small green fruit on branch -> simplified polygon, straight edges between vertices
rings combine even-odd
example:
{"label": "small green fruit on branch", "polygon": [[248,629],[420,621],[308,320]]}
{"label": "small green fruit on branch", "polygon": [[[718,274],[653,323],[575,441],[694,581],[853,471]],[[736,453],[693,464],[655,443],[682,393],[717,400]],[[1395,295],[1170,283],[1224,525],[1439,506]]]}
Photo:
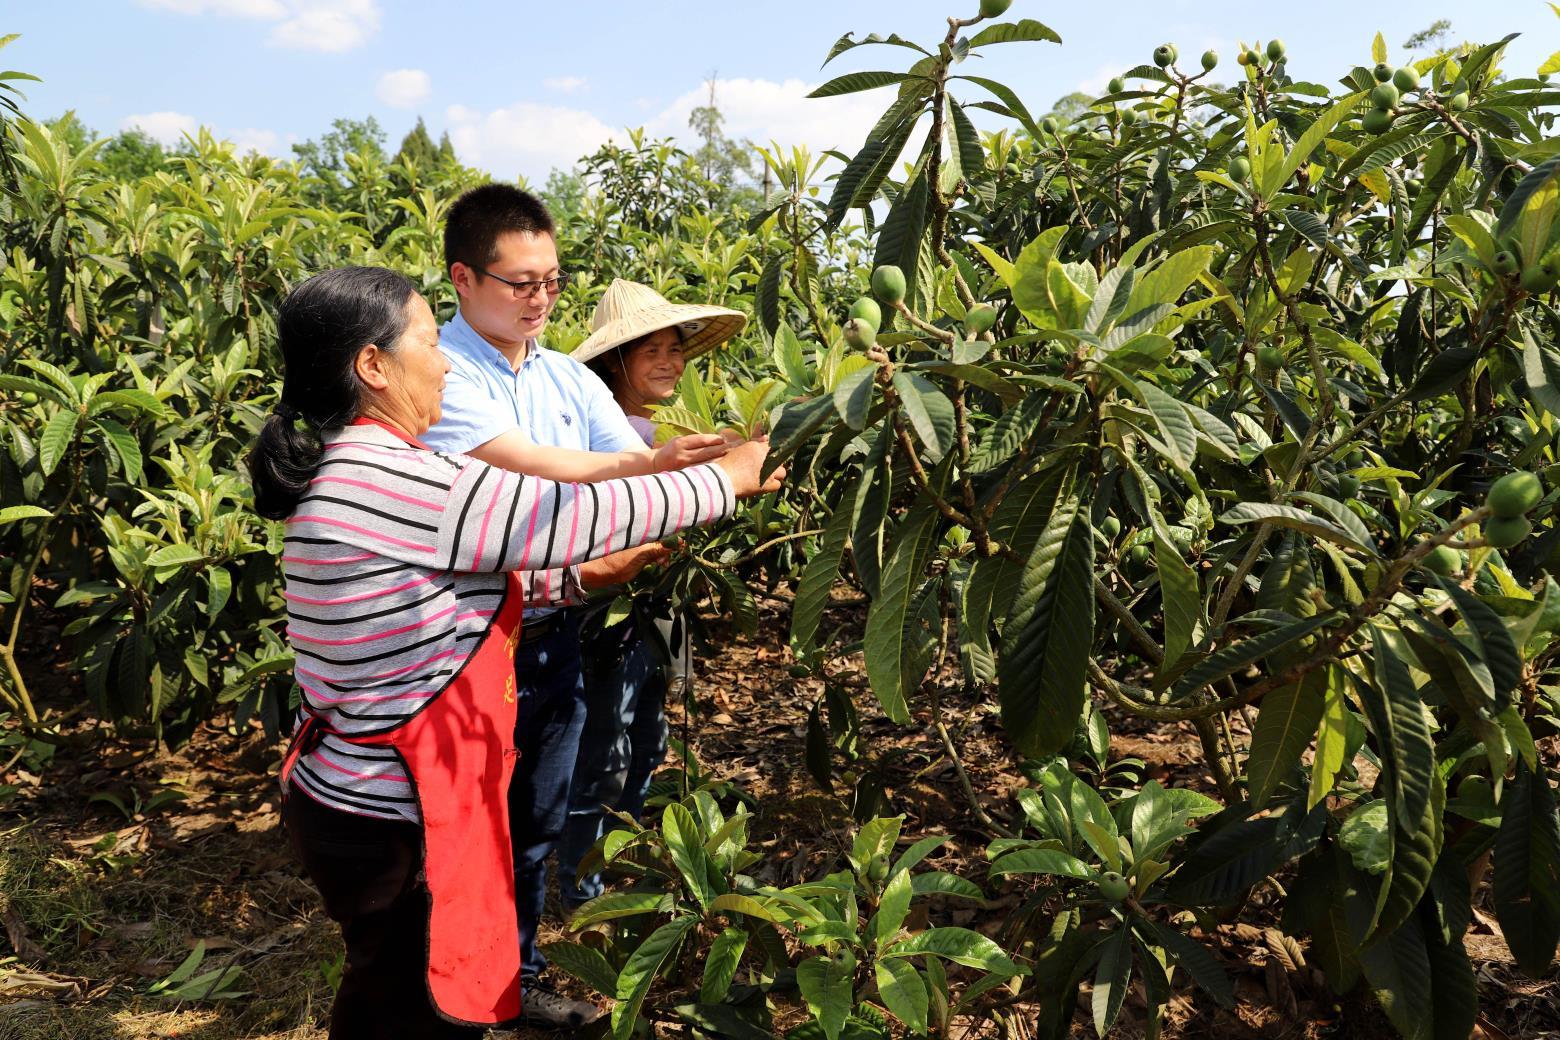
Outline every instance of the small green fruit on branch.
{"label": "small green fruit on branch", "polygon": [[865,876],[871,883],[880,884],[886,880],[890,865],[886,856],[880,854],[872,857],[865,865]]}
{"label": "small green fruit on branch", "polygon": [[1541,481],[1534,473],[1526,471],[1516,471],[1503,476],[1490,487],[1486,500],[1493,516],[1502,519],[1519,518],[1532,511],[1543,498],[1543,489]]}
{"label": "small green fruit on branch", "polygon": [[1010,8],[1012,0],[981,0],[979,8],[981,17],[989,19],[1001,17]]}
{"label": "small green fruit on branch", "polygon": [[1540,294],[1550,292],[1560,280],[1560,256],[1552,255],[1523,268],[1519,281],[1522,289],[1532,294]]}
{"label": "small green fruit on branch", "polygon": [[1542,483],[1536,475],[1527,471],[1517,471],[1503,476],[1490,487],[1486,501],[1492,518],[1483,526],[1484,540],[1495,549],[1510,549],[1531,535],[1532,527],[1526,515],[1532,511],[1544,497]]}
{"label": "small green fruit on branch", "polygon": [[1361,125],[1366,132],[1378,135],[1384,133],[1391,128],[1393,121],[1393,116],[1391,112],[1377,109],[1366,113],[1361,120]]}
{"label": "small green fruit on branch", "polygon": [[1498,549],[1510,549],[1523,541],[1532,533],[1532,525],[1524,515],[1514,517],[1494,517],[1485,524],[1483,531],[1485,541],[1492,547]]}
{"label": "small green fruit on branch", "polygon": [[1096,882],[1097,887],[1104,898],[1112,902],[1120,902],[1126,899],[1130,892],[1130,886],[1126,879],[1119,873],[1114,871],[1106,871],[1100,875]]}
{"label": "small green fruit on branch", "polygon": [[863,296],[857,299],[850,308],[848,318],[864,320],[877,329],[882,329],[882,312],[877,302],[870,297]]}
{"label": "small green fruit on branch", "polygon": [[1423,567],[1433,573],[1442,576],[1449,576],[1462,567],[1462,555],[1455,549],[1447,545],[1439,545],[1430,551],[1424,558],[1422,562]]}
{"label": "small green fruit on branch", "polygon": [[966,313],[963,324],[966,335],[973,338],[990,330],[995,323],[997,316],[996,308],[986,303],[980,303],[969,309]]}
{"label": "small green fruit on branch", "polygon": [[874,345],[876,341],[877,329],[874,325],[861,318],[852,318],[845,323],[843,330],[843,335],[846,343],[853,348],[863,350]]}
{"label": "small green fruit on branch", "polygon": [[880,301],[891,306],[901,304],[906,295],[906,279],[901,269],[894,265],[881,265],[874,270],[871,277],[871,285],[873,293]]}

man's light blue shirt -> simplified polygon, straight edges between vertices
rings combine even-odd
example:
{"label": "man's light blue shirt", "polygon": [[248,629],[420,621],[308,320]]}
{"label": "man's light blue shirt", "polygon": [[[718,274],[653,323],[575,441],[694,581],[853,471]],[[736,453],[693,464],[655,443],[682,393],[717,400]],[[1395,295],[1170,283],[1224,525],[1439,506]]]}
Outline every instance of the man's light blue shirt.
{"label": "man's light blue shirt", "polygon": [[604,452],[644,450],[645,445],[602,380],[579,361],[534,342],[517,370],[459,314],[440,328],[440,345],[450,362],[442,403],[442,418],[421,439],[440,451],[465,453],[516,427],[538,445]]}
{"label": "man's light blue shirt", "polygon": [[[607,452],[645,449],[645,444],[600,378],[579,361],[534,342],[517,370],[506,357],[477,333],[459,312],[440,329],[440,345],[450,362],[443,395],[441,420],[420,438],[436,450],[463,454],[516,427],[537,445]],[[526,610],[526,618],[538,618],[555,612],[553,607]]]}

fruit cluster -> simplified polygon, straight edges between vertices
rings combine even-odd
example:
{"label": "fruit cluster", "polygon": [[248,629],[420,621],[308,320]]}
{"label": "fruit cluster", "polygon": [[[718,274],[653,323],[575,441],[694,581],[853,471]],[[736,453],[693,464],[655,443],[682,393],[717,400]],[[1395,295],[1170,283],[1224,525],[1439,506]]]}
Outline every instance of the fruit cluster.
{"label": "fruit cluster", "polygon": [[843,331],[846,343],[856,349],[867,349],[875,344],[878,332],[882,326],[882,309],[878,301],[888,305],[891,310],[903,302],[907,289],[906,279],[901,269],[894,265],[881,265],[873,271],[870,279],[872,292],[877,298],[866,296],[860,297],[852,304]]}
{"label": "fruit cluster", "polygon": [[1452,113],[1466,112],[1470,104],[1470,88],[1466,81],[1459,79],[1453,82],[1438,94],[1420,88],[1419,73],[1411,66],[1395,67],[1383,62],[1374,66],[1372,72],[1376,85],[1369,93],[1372,109],[1361,118],[1362,129],[1373,134],[1382,134],[1392,129],[1396,116],[1400,114],[1404,95],[1418,93],[1428,107],[1434,110],[1439,106]]}
{"label": "fruit cluster", "polygon": [[[874,345],[883,323],[882,304],[888,306],[891,311],[899,307],[906,297],[907,283],[903,271],[896,265],[879,265],[871,274],[870,282],[873,295],[860,297],[851,306],[843,330],[845,342],[855,349],[865,349]],[[997,309],[988,303],[977,303],[966,311],[963,321],[963,329],[967,338],[975,338],[987,332],[994,326],[997,316]]]}
{"label": "fruit cluster", "polygon": [[1533,529],[1526,515],[1535,509],[1543,497],[1543,488],[1540,480],[1533,472],[1517,471],[1503,476],[1490,487],[1486,501],[1492,516],[1484,526],[1484,536],[1488,544],[1498,549],[1511,548],[1527,538]]}
{"label": "fruit cluster", "polygon": [[1560,248],[1526,264],[1522,263],[1520,247],[1514,242],[1505,244],[1492,258],[1491,269],[1498,278],[1509,279],[1515,276],[1522,290],[1536,295],[1552,291],[1560,281]]}

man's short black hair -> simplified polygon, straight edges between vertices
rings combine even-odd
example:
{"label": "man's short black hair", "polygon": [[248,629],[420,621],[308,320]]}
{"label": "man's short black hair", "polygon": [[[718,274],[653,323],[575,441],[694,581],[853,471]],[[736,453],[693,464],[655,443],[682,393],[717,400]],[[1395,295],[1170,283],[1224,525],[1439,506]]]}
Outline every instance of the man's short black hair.
{"label": "man's short black hair", "polygon": [[497,241],[503,234],[514,232],[534,235],[547,234],[555,237],[554,222],[544,204],[535,196],[512,185],[501,183],[491,183],[468,190],[453,203],[448,213],[444,236],[446,269],[458,262],[473,268],[484,268],[497,258]]}

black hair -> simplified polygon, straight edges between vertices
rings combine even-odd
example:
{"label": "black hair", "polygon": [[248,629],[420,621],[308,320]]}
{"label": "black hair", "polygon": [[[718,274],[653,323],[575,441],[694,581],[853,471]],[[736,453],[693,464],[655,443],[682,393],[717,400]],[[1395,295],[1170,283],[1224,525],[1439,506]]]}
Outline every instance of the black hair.
{"label": "black hair", "polygon": [[615,351],[594,358],[586,363],[586,367],[601,379],[615,397],[617,393],[616,381],[619,377],[621,369],[608,365],[609,358],[613,356]]}
{"label": "black hair", "polygon": [[284,364],[284,388],[274,412],[267,417],[247,461],[255,493],[255,512],[270,519],[284,519],[292,513],[318,468],[324,451],[319,432],[339,428],[354,420],[361,412],[362,392],[354,363],[362,347],[372,343],[389,352],[407,328],[407,303],[416,293],[415,285],[400,273],[377,267],[342,267],[321,272],[296,286],[282,303],[277,317],[278,341]]}
{"label": "black hair", "polygon": [[545,205],[535,196],[510,184],[490,183],[466,191],[451,206],[447,215],[444,236],[445,269],[458,262],[472,268],[484,268],[497,258],[499,237],[507,233],[556,236],[554,222]]}
{"label": "black hair", "polygon": [[618,396],[620,388],[619,381],[625,377],[623,363],[628,352],[642,343],[646,337],[640,337],[615,347],[592,359],[586,363],[587,367],[598,376],[612,393],[614,397]]}

